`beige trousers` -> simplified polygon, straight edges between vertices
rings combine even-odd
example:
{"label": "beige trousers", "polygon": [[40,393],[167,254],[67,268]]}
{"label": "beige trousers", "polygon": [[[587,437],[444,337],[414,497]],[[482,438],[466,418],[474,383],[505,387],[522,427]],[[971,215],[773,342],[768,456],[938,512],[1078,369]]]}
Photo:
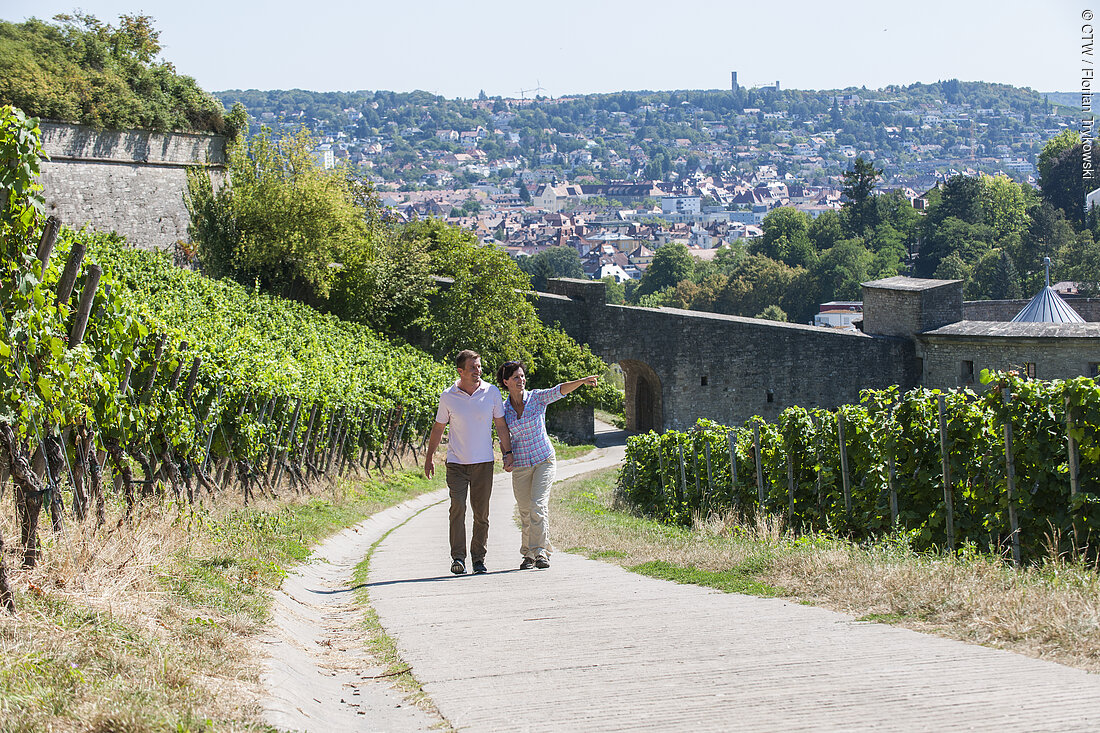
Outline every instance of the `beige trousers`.
{"label": "beige trousers", "polygon": [[514,467],[512,473],[512,483],[521,522],[521,556],[534,559],[541,555],[548,559],[553,550],[550,540],[548,509],[549,498],[556,471],[555,457],[552,457],[541,463],[530,467]]}

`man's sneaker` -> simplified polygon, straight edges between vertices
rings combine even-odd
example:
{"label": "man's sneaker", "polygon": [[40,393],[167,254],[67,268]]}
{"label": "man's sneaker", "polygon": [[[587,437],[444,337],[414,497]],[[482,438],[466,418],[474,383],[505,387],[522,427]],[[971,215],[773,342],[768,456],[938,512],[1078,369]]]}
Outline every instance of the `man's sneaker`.
{"label": "man's sneaker", "polygon": [[451,568],[451,572],[457,575],[466,573],[466,569],[463,560],[459,559],[454,559]]}
{"label": "man's sneaker", "polygon": [[473,563],[473,572],[476,574],[482,574],[487,572],[487,568],[482,560],[475,560]]}
{"label": "man's sneaker", "polygon": [[535,561],[535,567],[539,569],[548,569],[550,566],[550,562],[546,557],[540,556]]}
{"label": "man's sneaker", "polygon": [[525,570],[530,569],[535,566],[535,560],[528,557],[524,557],[519,567],[520,570]]}

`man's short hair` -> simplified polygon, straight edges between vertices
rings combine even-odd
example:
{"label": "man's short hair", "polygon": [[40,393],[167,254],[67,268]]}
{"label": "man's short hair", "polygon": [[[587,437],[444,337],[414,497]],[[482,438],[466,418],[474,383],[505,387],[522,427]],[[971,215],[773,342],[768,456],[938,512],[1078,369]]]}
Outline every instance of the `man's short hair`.
{"label": "man's short hair", "polygon": [[480,354],[475,351],[467,349],[459,352],[455,360],[456,367],[459,369],[464,369],[469,361],[470,361],[480,358]]}

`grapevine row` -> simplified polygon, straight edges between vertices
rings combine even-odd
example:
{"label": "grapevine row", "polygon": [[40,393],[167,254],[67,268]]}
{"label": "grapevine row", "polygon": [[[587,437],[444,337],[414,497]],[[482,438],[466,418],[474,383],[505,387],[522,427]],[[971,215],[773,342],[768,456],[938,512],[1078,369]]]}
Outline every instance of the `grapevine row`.
{"label": "grapevine row", "polygon": [[669,523],[690,523],[698,513],[737,511],[750,521],[761,513],[782,514],[792,529],[803,531],[836,530],[858,540],[902,530],[918,549],[948,548],[967,543],[1025,560],[1055,551],[1082,550],[1094,557],[1100,536],[1100,389],[1091,378],[1049,381],[1024,380],[1012,373],[983,374],[990,387],[982,392],[890,389],[864,391],[860,403],[831,410],[788,407],[774,424],[756,416],[738,428],[702,421],[688,431],[630,437],[619,489],[638,507]]}
{"label": "grapevine row", "polygon": [[[60,230],[57,220],[45,221],[34,181],[39,153],[36,122],[7,107],[0,110],[0,304],[0,489],[11,477],[20,524],[23,565],[32,566],[37,561],[39,514],[46,508],[54,530],[61,531],[68,518],[92,516],[102,525],[111,482],[129,514],[140,498],[168,490],[181,503],[213,498],[235,485],[249,501],[255,494],[305,490],[312,480],[351,470],[389,469],[399,452],[415,448],[431,422],[437,393],[450,381],[449,370],[422,352],[301,306],[175,267],[163,255],[129,250],[114,236]],[[3,566],[0,539],[0,606],[15,608]]]}

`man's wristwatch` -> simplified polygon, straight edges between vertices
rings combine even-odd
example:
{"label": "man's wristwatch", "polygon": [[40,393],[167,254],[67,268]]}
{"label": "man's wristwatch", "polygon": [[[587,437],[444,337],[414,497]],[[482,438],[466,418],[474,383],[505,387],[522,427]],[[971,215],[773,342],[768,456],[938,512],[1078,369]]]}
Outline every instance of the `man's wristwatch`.
{"label": "man's wristwatch", "polygon": [[508,455],[513,453],[513,451],[512,450],[502,451],[502,455]]}

